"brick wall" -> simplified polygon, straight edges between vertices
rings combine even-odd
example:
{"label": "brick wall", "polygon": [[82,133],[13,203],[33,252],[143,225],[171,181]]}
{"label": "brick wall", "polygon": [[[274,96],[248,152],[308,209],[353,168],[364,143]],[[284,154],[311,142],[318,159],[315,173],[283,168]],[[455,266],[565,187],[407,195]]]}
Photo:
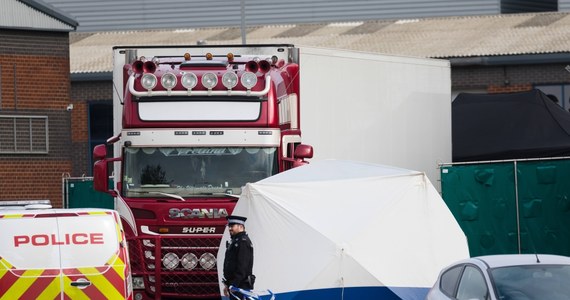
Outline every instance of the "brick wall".
{"label": "brick wall", "polygon": [[68,173],[71,168],[71,161],[56,160],[50,161],[38,157],[34,158],[21,159],[15,158],[7,160],[0,160],[0,192],[0,200],[42,200],[49,199],[54,207],[62,207],[62,175]]}
{"label": "brick wall", "polygon": [[498,85],[491,85],[487,87],[487,92],[490,93],[510,93],[528,91],[532,89],[533,85],[529,83],[527,84],[520,84]]}
{"label": "brick wall", "polygon": [[55,207],[62,207],[62,175],[71,173],[72,160],[71,143],[71,115],[66,109],[70,102],[69,59],[69,37],[67,32],[50,32],[0,29],[0,115],[48,116],[49,150],[47,154],[0,154],[0,200],[49,199]]}
{"label": "brick wall", "polygon": [[454,90],[483,89],[493,93],[502,92],[512,92],[530,90],[534,85],[541,84],[557,84],[570,83],[570,73],[565,70],[567,64],[535,64],[533,65],[499,66],[479,66],[457,67],[452,67],[452,87]]}
{"label": "brick wall", "polygon": [[91,101],[96,100],[112,100],[113,96],[112,82],[110,81],[81,81],[73,82],[72,84],[71,99],[76,100],[87,100]]}

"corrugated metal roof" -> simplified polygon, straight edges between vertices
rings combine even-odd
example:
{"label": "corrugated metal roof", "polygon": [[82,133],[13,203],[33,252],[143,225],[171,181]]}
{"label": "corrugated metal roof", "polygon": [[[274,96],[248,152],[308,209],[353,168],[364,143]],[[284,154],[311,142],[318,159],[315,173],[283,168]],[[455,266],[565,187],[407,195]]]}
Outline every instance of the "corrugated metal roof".
{"label": "corrugated metal roof", "polygon": [[558,0],[558,7],[559,11],[570,11],[570,0]]}
{"label": "corrugated metal roof", "polygon": [[43,0],[71,14],[81,23],[77,31],[88,32],[132,30],[143,30],[186,27],[199,28],[218,26],[232,27],[241,25],[241,3],[245,8],[245,21],[248,26],[258,26],[262,25],[343,22],[401,18],[500,14],[500,0],[349,0],[241,0],[191,0],[139,0],[135,1],[129,0]]}
{"label": "corrugated metal roof", "polygon": [[[570,13],[529,13],[519,14],[461,17],[445,17],[437,18],[321,24],[301,29],[302,35],[288,33],[298,33],[296,25],[267,26],[248,28],[247,44],[293,44],[297,46],[306,46],[347,49],[368,52],[421,57],[444,58],[533,54],[562,53],[570,52]],[[70,49],[72,73],[106,72],[112,71],[112,46],[149,45],[194,45],[199,40],[204,40],[210,44],[241,44],[241,37],[235,33],[240,31],[235,28],[205,28],[193,29],[97,33],[71,43]],[[225,35],[228,39],[219,39]]]}
{"label": "corrugated metal roof", "polygon": [[36,0],[0,0],[0,27],[19,29],[46,30],[63,31],[73,31],[77,27],[78,23],[70,17],[59,11],[55,8],[46,3]]}

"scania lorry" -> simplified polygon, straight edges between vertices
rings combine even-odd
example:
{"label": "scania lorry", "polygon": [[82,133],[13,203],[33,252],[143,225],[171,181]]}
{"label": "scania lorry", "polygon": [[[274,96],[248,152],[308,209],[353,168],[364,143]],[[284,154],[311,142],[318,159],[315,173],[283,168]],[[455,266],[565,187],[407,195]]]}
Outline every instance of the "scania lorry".
{"label": "scania lorry", "polygon": [[[304,163],[312,154],[312,147],[301,144],[298,48],[288,45],[258,45],[254,46],[226,46],[114,47],[114,135],[106,145],[97,145],[94,150],[94,189],[114,195],[116,209],[121,215],[129,247],[133,277],[134,299],[206,298],[219,296],[216,256],[226,223],[225,217],[231,214],[243,186]],[[108,177],[112,172],[114,179],[113,187],[108,185]],[[106,154],[113,146],[113,158]]]}

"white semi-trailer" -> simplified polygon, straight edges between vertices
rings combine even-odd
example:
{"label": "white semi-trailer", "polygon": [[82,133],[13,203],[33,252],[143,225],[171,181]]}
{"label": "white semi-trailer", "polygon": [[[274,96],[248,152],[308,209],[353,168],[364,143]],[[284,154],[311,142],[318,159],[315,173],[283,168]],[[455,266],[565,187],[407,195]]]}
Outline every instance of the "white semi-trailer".
{"label": "white semi-trailer", "polygon": [[433,184],[439,189],[438,163],[450,161],[452,157],[451,132],[451,87],[450,66],[448,61],[432,59],[373,54],[351,51],[300,47],[300,94],[304,100],[300,103],[301,107],[301,125],[303,129],[303,143],[314,146],[314,160],[331,159],[346,159],[390,165],[425,172]]}

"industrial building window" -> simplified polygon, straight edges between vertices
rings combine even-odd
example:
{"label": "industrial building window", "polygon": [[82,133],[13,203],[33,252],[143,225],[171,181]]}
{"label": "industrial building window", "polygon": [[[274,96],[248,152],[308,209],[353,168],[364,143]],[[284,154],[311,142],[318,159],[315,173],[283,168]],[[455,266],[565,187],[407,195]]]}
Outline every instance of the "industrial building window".
{"label": "industrial building window", "polygon": [[[107,139],[113,136],[113,109],[112,100],[103,101],[99,100],[100,101],[94,101],[89,103],[89,120],[90,152],[88,157],[92,159],[92,151],[95,146],[101,144],[105,144]],[[110,154],[113,153],[113,146],[111,145],[107,147]],[[91,167],[94,163],[92,160],[89,164],[89,173],[92,173]]]}
{"label": "industrial building window", "polygon": [[47,154],[49,149],[48,128],[48,116],[26,116],[0,115],[0,154]]}

